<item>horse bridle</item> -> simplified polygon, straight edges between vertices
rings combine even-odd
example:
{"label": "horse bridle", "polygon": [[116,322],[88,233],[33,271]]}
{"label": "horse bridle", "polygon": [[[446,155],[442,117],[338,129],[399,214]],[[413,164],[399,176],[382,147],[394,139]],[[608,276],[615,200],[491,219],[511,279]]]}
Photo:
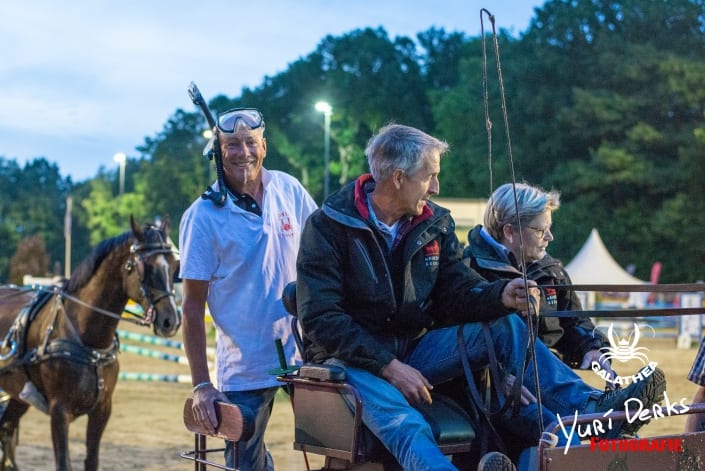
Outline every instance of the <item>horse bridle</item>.
{"label": "horse bridle", "polygon": [[[142,304],[142,300],[146,299],[149,304],[139,322],[145,324],[151,324],[154,320],[155,310],[155,304],[165,297],[174,297],[173,291],[160,290],[152,287],[146,289],[144,279],[144,259],[157,254],[173,254],[174,251],[170,243],[162,241],[154,243],[149,243],[141,244],[135,241],[130,247],[130,256],[124,266],[128,276],[135,270],[139,277],[140,291],[141,295],[140,299],[135,299],[138,303]],[[156,292],[156,296],[152,296],[152,292]]]}

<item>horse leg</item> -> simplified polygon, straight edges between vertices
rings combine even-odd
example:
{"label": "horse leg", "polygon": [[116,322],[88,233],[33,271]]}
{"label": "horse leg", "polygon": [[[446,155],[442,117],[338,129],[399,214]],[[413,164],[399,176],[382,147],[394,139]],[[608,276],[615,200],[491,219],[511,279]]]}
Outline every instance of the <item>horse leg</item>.
{"label": "horse leg", "polygon": [[2,446],[2,459],[0,462],[0,471],[14,471],[18,469],[15,460],[15,456],[18,439],[18,431],[19,421],[22,415],[27,411],[29,407],[26,403],[18,401],[14,399],[10,399],[0,421],[0,443]]}
{"label": "horse leg", "polygon": [[86,435],[86,448],[85,471],[97,471],[99,463],[99,452],[100,442],[108,421],[111,414],[111,397],[104,398],[88,416]]}
{"label": "horse leg", "polygon": [[69,450],[68,429],[73,417],[70,412],[64,405],[55,403],[50,406],[50,410],[52,438],[56,468],[57,471],[71,471],[71,466]]}

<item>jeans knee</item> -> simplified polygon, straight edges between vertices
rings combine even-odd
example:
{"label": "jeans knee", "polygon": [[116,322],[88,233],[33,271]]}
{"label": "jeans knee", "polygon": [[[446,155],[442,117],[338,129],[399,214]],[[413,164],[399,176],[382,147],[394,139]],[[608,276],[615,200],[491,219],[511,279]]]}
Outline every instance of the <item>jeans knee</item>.
{"label": "jeans knee", "polygon": [[492,322],[489,326],[493,337],[508,338],[506,337],[513,338],[524,337],[526,330],[526,325],[522,319],[516,314],[511,314],[502,317]]}
{"label": "jeans knee", "polygon": [[524,329],[525,325],[524,321],[516,314],[512,314],[501,317],[499,320],[504,321],[505,324],[513,328],[519,328]]}

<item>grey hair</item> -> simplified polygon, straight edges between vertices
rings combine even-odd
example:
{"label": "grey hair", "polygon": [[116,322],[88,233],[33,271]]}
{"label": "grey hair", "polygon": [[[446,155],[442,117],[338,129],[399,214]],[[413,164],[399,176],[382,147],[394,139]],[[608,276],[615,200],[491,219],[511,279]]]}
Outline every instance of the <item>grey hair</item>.
{"label": "grey hair", "polygon": [[380,129],[368,142],[365,152],[372,176],[378,182],[390,179],[394,171],[398,169],[403,171],[405,175],[413,175],[423,167],[428,157],[437,152],[442,156],[449,148],[448,144],[415,128],[397,124],[389,124]]}
{"label": "grey hair", "polygon": [[516,191],[517,207],[515,207],[513,184],[509,183],[500,186],[491,195],[486,206],[483,219],[485,228],[494,239],[498,241],[502,240],[503,227],[508,224],[515,225],[521,224],[525,228],[534,218],[548,210],[552,212],[557,210],[560,206],[560,192],[553,190],[546,192],[539,187],[523,183],[516,183]]}

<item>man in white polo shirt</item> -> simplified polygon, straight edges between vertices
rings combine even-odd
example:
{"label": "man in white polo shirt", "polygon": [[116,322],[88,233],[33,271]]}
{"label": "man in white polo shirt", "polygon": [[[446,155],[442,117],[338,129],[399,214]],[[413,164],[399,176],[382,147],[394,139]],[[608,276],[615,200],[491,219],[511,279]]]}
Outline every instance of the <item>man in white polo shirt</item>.
{"label": "man in white polo shirt", "polygon": [[[257,110],[240,108],[223,113],[218,117],[216,131],[221,152],[222,180],[212,186],[212,191],[227,191],[227,198],[222,206],[200,196],[184,213],[180,226],[180,276],[183,280],[183,337],[192,377],[194,401],[193,410],[195,418],[208,430],[214,431],[217,421],[213,404],[216,399],[245,405],[255,413],[255,433],[251,439],[238,445],[239,470],[272,470],[273,463],[262,438],[271,413],[278,382],[267,371],[280,367],[275,342],[281,338],[288,363],[300,362],[290,327],[290,319],[281,302],[283,288],[297,276],[295,264],[302,226],[317,205],[296,178],[282,172],[265,170],[262,165],[267,149],[262,114]],[[206,301],[218,333],[217,352],[217,389],[210,376],[206,355],[205,307]],[[228,442],[225,453],[227,465],[234,466],[233,444]]]}

